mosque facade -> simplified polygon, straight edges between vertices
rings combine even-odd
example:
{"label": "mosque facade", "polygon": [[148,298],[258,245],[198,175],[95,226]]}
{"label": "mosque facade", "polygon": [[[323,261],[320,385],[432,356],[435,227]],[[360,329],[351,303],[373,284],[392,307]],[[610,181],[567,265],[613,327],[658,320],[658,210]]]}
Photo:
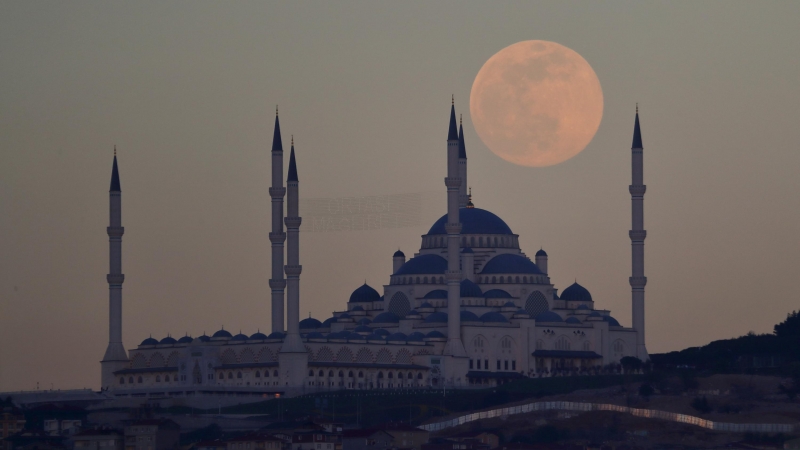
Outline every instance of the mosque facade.
{"label": "mosque facade", "polygon": [[122,342],[122,255],[121,190],[116,155],[113,163],[110,196],[110,271],[109,275],[110,339],[101,366],[102,389],[118,397],[161,395],[219,394],[293,395],[324,390],[488,387],[521,378],[601,373],[628,355],[649,360],[644,339],[644,258],[642,142],[637,109],[632,146],[632,228],[630,235],[632,246],[632,327],[625,327],[598,305],[585,287],[575,283],[559,293],[549,278],[547,252],[539,249],[531,260],[520,248],[519,238],[499,216],[473,205],[467,189],[467,161],[463,127],[457,126],[454,106],[451,106],[447,144],[447,212],[422,236],[420,249],[409,259],[399,250],[392,255],[392,271],[382,293],[365,283],[353,291],[345,307],[323,321],[308,317],[300,321],[299,262],[300,217],[298,208],[299,180],[293,141],[287,174],[284,179],[283,149],[279,121],[276,113],[272,152],[272,231],[268,234],[272,245],[271,297],[272,333],[235,334],[223,329],[209,336],[149,338],[127,351]]}

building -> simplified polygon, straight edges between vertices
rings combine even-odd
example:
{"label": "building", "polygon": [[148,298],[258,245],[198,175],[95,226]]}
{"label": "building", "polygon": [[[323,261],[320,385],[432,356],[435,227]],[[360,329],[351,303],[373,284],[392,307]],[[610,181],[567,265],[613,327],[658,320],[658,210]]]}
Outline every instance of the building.
{"label": "building", "polygon": [[0,449],[5,450],[11,450],[12,443],[5,440],[7,438],[23,431],[26,423],[25,416],[23,415],[21,410],[13,406],[2,407],[0,414]]}
{"label": "building", "polygon": [[117,430],[101,428],[99,429],[88,429],[77,432],[72,437],[75,450],[124,450],[125,439],[123,433]]}
{"label": "building", "polygon": [[500,445],[500,439],[497,434],[483,431],[467,431],[448,437],[449,440],[461,442],[476,442],[487,445],[489,449],[494,449]]}
{"label": "building", "polygon": [[304,431],[294,433],[291,445],[291,450],[342,450],[342,435],[337,433],[331,433],[323,431]]}
{"label": "building", "polygon": [[414,427],[406,423],[393,423],[384,424],[378,428],[390,434],[393,438],[391,443],[392,447],[397,448],[420,450],[423,444],[428,443],[430,432],[421,428]]}
{"label": "building", "polygon": [[68,436],[74,434],[80,430],[83,421],[79,419],[67,419],[63,420],[55,419],[47,419],[43,421],[44,431],[53,436],[62,435]]}
{"label": "building", "polygon": [[145,419],[135,421],[125,426],[124,432],[125,440],[125,450],[173,450],[178,448],[180,435],[180,428],[178,424],[171,420],[167,419]]}
{"label": "building", "polygon": [[230,439],[226,441],[226,450],[281,450],[283,446],[283,442],[280,438],[264,433],[251,433],[246,435]]}
{"label": "building", "polygon": [[575,282],[559,293],[549,277],[548,254],[540,248],[531,259],[522,249],[520,238],[497,214],[475,206],[467,189],[467,159],[463,128],[457,126],[455,110],[451,105],[447,142],[446,213],[435,220],[411,258],[398,250],[387,264],[388,281],[378,291],[365,283],[352,292],[344,307],[325,320],[299,317],[300,304],[299,281],[302,269],[299,259],[300,219],[298,207],[299,173],[293,140],[286,173],[279,120],[276,115],[271,157],[272,251],[271,295],[272,333],[233,334],[223,328],[209,336],[148,338],[127,352],[121,343],[123,275],[121,271],[122,246],[121,187],[116,154],[113,163],[110,193],[111,220],[108,229],[111,262],[109,275],[110,335],[108,347],[101,363],[102,387],[118,397],[167,396],[232,393],[260,400],[265,396],[345,389],[387,389],[433,387],[467,388],[492,386],[520,378],[599,372],[602,368],[617,365],[622,357],[634,356],[646,361],[644,312],[644,242],[646,235],[643,226],[643,149],[638,110],[635,117],[632,151],[632,228],[629,233],[632,247],[632,327],[624,326],[598,304],[588,289]]}
{"label": "building", "polygon": [[373,429],[352,429],[350,430],[345,430],[342,435],[342,450],[378,450],[392,448],[395,437],[383,430]]}

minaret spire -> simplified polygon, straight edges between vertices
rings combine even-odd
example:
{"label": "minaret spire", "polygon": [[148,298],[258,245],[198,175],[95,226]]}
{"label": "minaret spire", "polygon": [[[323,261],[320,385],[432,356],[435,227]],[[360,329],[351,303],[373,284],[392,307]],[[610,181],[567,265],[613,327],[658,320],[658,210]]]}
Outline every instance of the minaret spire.
{"label": "minaret spire", "polygon": [[284,293],[286,286],[286,282],[284,278],[284,243],[287,238],[283,228],[284,224],[284,198],[286,191],[283,182],[283,151],[277,105],[276,112],[271,157],[271,165],[272,185],[269,189],[272,207],[272,231],[268,234],[271,242],[272,259],[271,278],[269,282],[271,290],[271,321],[273,333],[284,331]]}
{"label": "minaret spire", "polygon": [[448,268],[446,272],[446,278],[448,294],[448,339],[443,355],[457,357],[465,357],[466,353],[461,338],[460,313],[460,284],[462,279],[460,265],[460,232],[462,227],[459,217],[459,195],[462,184],[462,180],[459,174],[459,137],[456,125],[455,111],[453,102],[451,109],[447,146],[447,175],[445,182],[447,189],[447,201],[448,213],[447,222],[445,226],[447,234],[447,252]]}
{"label": "minaret spire", "polygon": [[459,189],[459,207],[467,207],[469,202],[467,187],[467,158],[465,146],[462,117],[459,118],[458,153],[458,158],[459,176],[461,179],[461,185]]}
{"label": "minaret spire", "polygon": [[115,153],[113,161],[110,188],[110,222],[107,231],[109,238],[109,247],[110,265],[107,280],[109,287],[109,342],[101,364],[101,383],[104,390],[116,385],[114,371],[124,368],[129,362],[127,353],[122,342],[122,285],[124,281],[121,264],[121,247],[124,230],[121,224],[121,188],[115,147]]}
{"label": "minaret spire", "polygon": [[637,103],[632,144],[632,182],[629,187],[632,203],[632,228],[629,233],[632,247],[632,275],[629,280],[632,290],[632,326],[637,332],[637,357],[643,361],[650,359],[645,346],[645,320],[644,309],[645,287],[647,280],[644,274],[644,242],[647,234],[644,228],[643,198],[646,190],[643,180],[643,149]]}

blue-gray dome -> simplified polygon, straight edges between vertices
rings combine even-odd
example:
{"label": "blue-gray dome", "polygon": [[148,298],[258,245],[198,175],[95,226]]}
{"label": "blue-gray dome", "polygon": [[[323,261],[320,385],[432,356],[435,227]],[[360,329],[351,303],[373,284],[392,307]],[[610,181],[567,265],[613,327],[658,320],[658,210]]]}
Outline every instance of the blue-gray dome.
{"label": "blue-gray dome", "polygon": [[569,316],[565,321],[565,323],[576,324],[580,324],[581,322],[579,319],[573,316]]}
{"label": "blue-gray dome", "polygon": [[424,323],[445,323],[448,321],[448,317],[447,313],[441,312],[434,312],[429,315],[429,316],[425,318]]}
{"label": "blue-gray dome", "polygon": [[602,318],[603,317],[599,312],[595,311],[594,311],[587,316],[588,317],[598,317]]}
{"label": "blue-gray dome", "polygon": [[399,316],[391,312],[383,312],[374,318],[373,323],[377,324],[380,323],[398,323],[400,319]]}
{"label": "blue-gray dome", "polygon": [[398,249],[393,255],[393,257],[405,257],[404,253],[400,250]]}
{"label": "blue-gray dome", "polygon": [[425,336],[425,335],[419,332],[415,332],[408,335],[407,340],[409,342],[418,342],[423,340]]}
{"label": "blue-gray dome", "polygon": [[536,316],[535,319],[538,322],[564,322],[560,315],[554,312],[550,311],[545,311]]}
{"label": "blue-gray dome", "polygon": [[425,302],[419,307],[422,308],[433,308],[433,307],[430,303],[426,302]]}
{"label": "blue-gray dome", "polygon": [[386,341],[386,337],[375,333],[369,334],[371,335],[366,336],[366,340],[371,341]]}
{"label": "blue-gray dome", "polygon": [[619,322],[615,319],[613,317],[606,315],[608,316],[603,316],[603,320],[609,323],[609,326],[621,326]]}
{"label": "blue-gray dome", "polygon": [[276,331],[268,335],[268,339],[282,339],[285,337],[285,333],[280,332]]}
{"label": "blue-gray dome", "polygon": [[160,344],[175,344],[178,342],[173,338],[168,336],[168,337],[163,338],[159,343]]}
{"label": "blue-gray dome", "polygon": [[407,340],[407,336],[403,333],[398,332],[390,335],[387,340],[390,341],[405,341]]}
{"label": "blue-gray dome", "polygon": [[193,342],[193,338],[187,335],[188,336],[181,337],[177,342],[181,344],[187,344]]}
{"label": "blue-gray dome", "polygon": [[150,337],[142,341],[140,345],[144,346],[147,345],[157,345],[159,342],[155,339],[151,337]]}
{"label": "blue-gray dome", "polygon": [[349,299],[349,303],[366,302],[370,302],[379,301],[381,296],[375,289],[364,283],[365,284],[354,290]]}
{"label": "blue-gray dome", "polygon": [[583,304],[582,304],[577,307],[577,310],[590,310],[590,309],[587,305]]}
{"label": "blue-gray dome", "polygon": [[460,318],[461,322],[480,322],[480,318],[474,313],[470,311],[466,310],[462,310],[460,313]]}
{"label": "blue-gray dome", "polygon": [[330,325],[337,322],[337,318],[335,317],[331,317],[322,322],[321,327],[322,328],[330,328]]}
{"label": "blue-gray dome", "polygon": [[487,312],[480,317],[480,320],[485,323],[506,323],[509,321],[503,315],[497,312]]}
{"label": "blue-gray dome", "polygon": [[377,334],[384,337],[390,335],[391,333],[385,329],[376,329],[375,331],[374,329],[374,334]]}
{"label": "blue-gray dome", "polygon": [[214,338],[230,338],[232,337],[231,333],[223,329],[216,332],[211,336]]}
{"label": "blue-gray dome", "polygon": [[330,339],[341,339],[346,340],[347,338],[347,332],[345,331],[339,331],[341,332],[336,332],[328,334],[327,338]]}
{"label": "blue-gray dome", "polygon": [[230,340],[235,341],[244,341],[248,340],[248,336],[241,333],[240,333],[236,335]]}
{"label": "blue-gray dome", "polygon": [[548,256],[546,252],[542,249],[538,250],[535,255],[537,257],[546,257]]}
{"label": "blue-gray dome", "polygon": [[484,295],[485,298],[512,298],[512,297],[507,291],[500,289],[492,289],[485,292]]}
{"label": "blue-gray dome", "polygon": [[527,258],[517,254],[501,254],[491,259],[484,267],[480,274],[503,274],[507,273],[522,274],[543,274],[537,266]]}
{"label": "blue-gray dome", "polygon": [[362,325],[369,325],[371,322],[372,321],[368,318],[363,318],[359,320],[358,319],[357,324]]}
{"label": "blue-gray dome", "polygon": [[263,340],[267,339],[267,337],[264,333],[258,332],[254,334],[248,339],[253,340]]}
{"label": "blue-gray dome", "polygon": [[589,302],[593,301],[590,293],[587,289],[575,282],[564,290],[561,294],[560,297],[561,300],[572,301],[585,301]]}
{"label": "blue-gray dome", "polygon": [[468,253],[466,254],[474,253],[472,249],[469,247],[467,247],[462,249],[461,253]]}
{"label": "blue-gray dome", "polygon": [[446,299],[448,298],[448,294],[446,290],[441,289],[437,289],[429,292],[422,298],[427,299]]}
{"label": "blue-gray dome", "polygon": [[322,324],[319,320],[310,317],[305,319],[304,319],[299,322],[299,329],[303,330],[307,330],[320,328]]}
{"label": "blue-gray dome", "polygon": [[364,334],[371,334],[373,330],[369,327],[364,325],[360,325],[360,326],[355,327],[354,331],[355,333]]}
{"label": "blue-gray dome", "polygon": [[427,274],[444,274],[447,268],[447,260],[439,255],[430,254],[426,254],[412,258],[402,265],[395,274],[396,275]]}
{"label": "blue-gray dome", "polygon": [[509,301],[502,305],[502,307],[511,307],[516,308],[516,305],[511,301]]}
{"label": "blue-gray dome", "polygon": [[312,333],[308,333],[306,337],[308,339],[325,339],[325,337],[322,333],[318,332],[310,332]]}
{"label": "blue-gray dome", "polygon": [[212,339],[205,334],[197,338],[200,342],[208,342]]}
{"label": "blue-gray dome", "polygon": [[426,335],[426,338],[446,338],[446,336],[442,333],[440,331],[434,330]]}
{"label": "blue-gray dome", "polygon": [[[511,230],[503,220],[491,212],[477,208],[459,208],[459,220],[462,225],[461,234],[467,235],[472,234],[502,234],[509,235],[513,234]],[[447,221],[447,213],[433,224],[427,235],[442,235],[446,234],[445,225]]]}
{"label": "blue-gray dome", "polygon": [[356,306],[349,310],[355,312],[364,311],[364,308],[361,306]]}
{"label": "blue-gray dome", "polygon": [[483,293],[479,286],[473,282],[468,279],[461,280],[460,289],[460,298],[471,297],[483,297]]}
{"label": "blue-gray dome", "polygon": [[346,313],[342,313],[342,314],[338,316],[338,319],[347,319],[351,318],[350,314]]}

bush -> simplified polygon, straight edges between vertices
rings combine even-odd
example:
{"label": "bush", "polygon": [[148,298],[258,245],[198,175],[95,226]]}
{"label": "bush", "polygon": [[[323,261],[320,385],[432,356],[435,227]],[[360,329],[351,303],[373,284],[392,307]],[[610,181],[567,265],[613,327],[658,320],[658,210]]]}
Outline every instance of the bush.
{"label": "bush", "polygon": [[705,396],[701,397],[695,397],[690,406],[701,413],[708,413],[713,409]]}
{"label": "bush", "polygon": [[647,384],[642,384],[639,388],[639,395],[647,400],[650,396],[654,394],[654,389],[651,385]]}

